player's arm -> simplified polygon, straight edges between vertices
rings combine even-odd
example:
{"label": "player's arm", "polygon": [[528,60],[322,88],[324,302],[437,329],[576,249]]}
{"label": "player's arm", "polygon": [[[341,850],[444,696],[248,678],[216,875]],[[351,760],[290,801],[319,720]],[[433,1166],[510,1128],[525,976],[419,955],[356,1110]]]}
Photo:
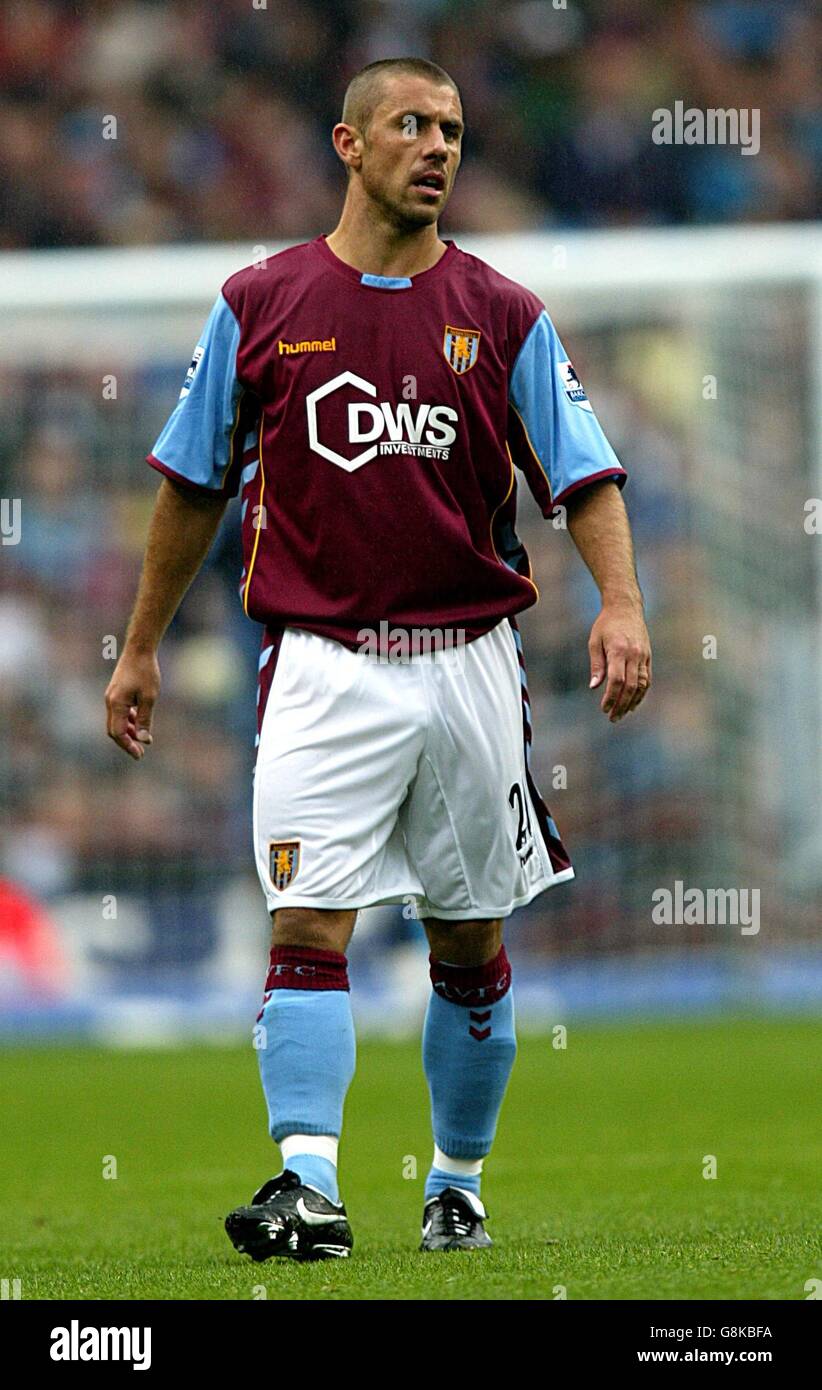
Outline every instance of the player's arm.
{"label": "player's arm", "polygon": [[543,309],[523,330],[509,385],[509,446],[546,518],[565,512],[572,537],[601,591],[603,607],[589,637],[592,689],[608,676],[601,706],[613,723],[639,704],[651,682],[651,658],[628,521],[619,490],[625,481],[625,472],[599,424],[582,385],[547,313]]}
{"label": "player's arm", "polygon": [[643,602],[636,572],[630,527],[624,503],[615,482],[608,480],[596,483],[570,496],[567,505],[567,525],[573,540],[599,588],[603,606],[592,628],[588,644],[591,674],[590,688],[597,688],[608,675],[600,707],[614,723],[640,704],[651,684],[652,666],[650,642],[645,622]]}
{"label": "player's arm", "polygon": [[228,503],[238,489],[244,432],[248,423],[248,398],[236,370],[241,326],[223,293],[216,300],[195,351],[176,406],[148,457],[148,462],[165,475],[155,501],[135,605],[128,626],[124,648],[106,692],[107,734],[134,759],[141,759],[151,741],[151,716],[161,686],[157,655],[160,642],[209,549]]}
{"label": "player's arm", "polygon": [[158,651],[162,639],[183,598],[209,550],[229,500],[227,494],[196,492],[166,478],[160,484],[151,519],[137,595],[127,631],[124,647],[105,694],[108,735],[133,758],[140,760],[151,742],[151,718],[160,687]]}

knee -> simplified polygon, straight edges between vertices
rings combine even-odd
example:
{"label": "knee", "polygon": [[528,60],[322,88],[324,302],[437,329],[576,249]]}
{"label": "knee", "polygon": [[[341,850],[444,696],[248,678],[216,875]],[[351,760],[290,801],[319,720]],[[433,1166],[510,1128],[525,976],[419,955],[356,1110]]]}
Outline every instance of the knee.
{"label": "knee", "polygon": [[343,954],[347,948],[356,922],[356,911],[317,910],[310,908],[281,908],[272,912],[272,946],[294,946],[333,951]]}
{"label": "knee", "polygon": [[431,918],[423,921],[431,952],[435,959],[459,966],[481,966],[494,959],[498,954],[502,945],[503,923],[500,919],[451,922]]}

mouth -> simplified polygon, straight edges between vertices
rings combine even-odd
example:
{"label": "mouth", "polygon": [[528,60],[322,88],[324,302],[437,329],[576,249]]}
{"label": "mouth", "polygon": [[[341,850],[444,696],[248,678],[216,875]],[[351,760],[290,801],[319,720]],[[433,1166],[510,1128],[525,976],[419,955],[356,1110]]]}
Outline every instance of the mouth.
{"label": "mouth", "polygon": [[444,191],[446,182],[444,174],[440,172],[429,172],[412,181],[412,187],[423,195],[433,200],[439,197]]}

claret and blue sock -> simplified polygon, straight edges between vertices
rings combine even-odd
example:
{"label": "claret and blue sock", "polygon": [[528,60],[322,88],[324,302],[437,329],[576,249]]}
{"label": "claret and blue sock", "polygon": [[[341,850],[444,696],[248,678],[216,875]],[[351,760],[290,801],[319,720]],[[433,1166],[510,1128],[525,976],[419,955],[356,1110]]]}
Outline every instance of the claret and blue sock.
{"label": "claret and blue sock", "polygon": [[[272,948],[257,1036],[260,1071],[272,1138],[280,1144],[284,1166],[333,1202],[338,1202],[337,1151],[346,1094],[354,1073],[356,1052],[346,959],[341,953],[304,947],[278,946]],[[492,1148],[498,1117],[516,1053],[510,965],[504,945],[494,959],[481,966],[459,966],[429,957],[432,987],[423,1030],[423,1063],[431,1098],[434,1156],[425,1184],[425,1201],[454,1186],[479,1197],[483,1161]]]}
{"label": "claret and blue sock", "polygon": [[280,1144],[284,1167],[295,1171],[304,1184],[315,1188],[333,1202],[338,1202],[337,1147],[342,1126],[344,1100],[355,1069],[356,1048],[345,955],[333,951],[294,946],[272,947],[263,1003],[257,1022],[257,1040],[261,1080],[267,1104],[271,1137]]}
{"label": "claret and blue sock", "polygon": [[430,1093],[435,1156],[425,1184],[425,1201],[452,1186],[479,1196],[483,1160],[492,1147],[498,1116],[516,1054],[515,1026],[510,965],[504,945],[494,959],[481,966],[458,966],[429,957],[432,988],[423,1029],[423,1062]]}

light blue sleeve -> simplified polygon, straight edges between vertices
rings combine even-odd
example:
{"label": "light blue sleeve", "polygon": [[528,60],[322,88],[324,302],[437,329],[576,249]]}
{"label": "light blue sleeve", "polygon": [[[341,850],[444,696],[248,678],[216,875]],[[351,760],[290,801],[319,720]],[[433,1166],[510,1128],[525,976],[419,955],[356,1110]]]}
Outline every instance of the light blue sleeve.
{"label": "light blue sleeve", "polygon": [[233,457],[234,435],[238,419],[243,388],[237,377],[237,352],[240,336],[240,322],[221,293],[213,307],[194,352],[175,408],[154,445],[148,461],[163,472],[194,487],[219,491],[227,480]]}
{"label": "light blue sleeve", "polygon": [[509,402],[523,426],[531,452],[548,480],[554,506],[580,485],[612,475],[621,486],[626,476],[596,417],[547,313],[543,311],[535,321],[518,354],[509,383]]}

